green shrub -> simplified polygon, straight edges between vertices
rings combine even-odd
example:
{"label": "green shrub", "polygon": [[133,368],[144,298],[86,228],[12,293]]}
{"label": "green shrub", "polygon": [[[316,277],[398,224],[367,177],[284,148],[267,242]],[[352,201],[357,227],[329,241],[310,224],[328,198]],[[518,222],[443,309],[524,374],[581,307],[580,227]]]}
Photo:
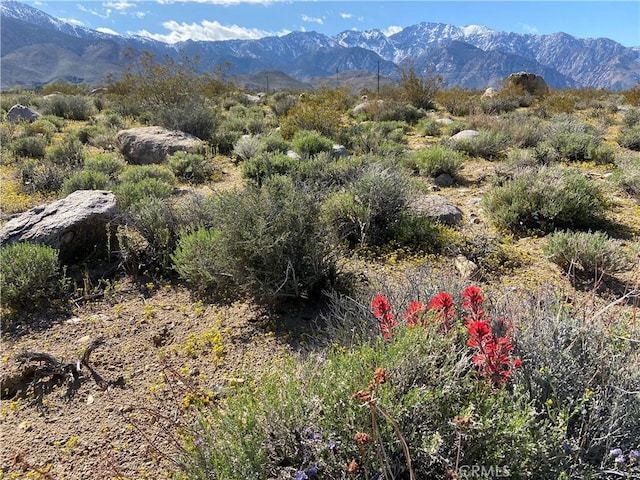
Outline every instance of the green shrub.
{"label": "green shrub", "polygon": [[405,122],[393,121],[388,121],[384,122],[361,122],[348,128],[343,129],[338,140],[356,153],[388,156],[394,149],[398,148],[402,151],[406,142],[405,134],[408,132],[408,126]]}
{"label": "green shrub", "polygon": [[47,160],[58,165],[72,167],[79,167],[83,165],[85,153],[84,146],[75,135],[66,135],[61,142],[50,146],[47,150],[45,156]]}
{"label": "green shrub", "polygon": [[50,114],[65,119],[83,121],[88,120],[92,113],[94,112],[93,107],[87,98],[77,95],[68,96],[56,94],[47,99],[43,106],[43,113]]}
{"label": "green shrub", "polygon": [[209,180],[212,176],[214,170],[212,162],[203,155],[179,151],[169,156],[167,160],[170,168],[176,177],[181,181],[196,184],[202,184]]}
{"label": "green shrub", "polygon": [[392,121],[398,121],[405,122],[409,124],[413,124],[417,123],[419,119],[423,118],[425,114],[424,110],[419,109],[412,105],[407,103],[390,100],[386,100],[375,109],[375,115],[372,116],[372,120],[385,122]]}
{"label": "green shrub", "polygon": [[289,144],[283,139],[281,135],[276,133],[277,134],[271,134],[260,137],[260,150],[264,152],[273,153],[286,153],[289,149]]}
{"label": "green shrub", "polygon": [[41,135],[49,142],[58,131],[60,129],[47,117],[41,117],[33,122],[25,126],[25,135]]}
{"label": "green shrub", "polygon": [[480,95],[479,92],[456,86],[451,88],[439,90],[436,94],[436,101],[450,114],[456,116],[466,116],[472,113],[477,99]]}
{"label": "green shrub", "polygon": [[47,160],[41,161],[30,159],[26,159],[18,162],[17,167],[21,180],[23,190],[27,193],[40,193],[47,194],[58,191],[62,186],[64,182],[73,172],[71,167],[64,165],[59,165]]}
{"label": "green shrub", "polygon": [[441,174],[455,175],[458,170],[462,167],[464,160],[463,155],[458,151],[446,146],[435,145],[411,152],[407,161],[410,167],[421,175],[431,177],[436,177]]}
{"label": "green shrub", "polygon": [[165,166],[161,165],[144,165],[140,166],[130,166],[123,171],[120,175],[120,183],[135,183],[147,179],[156,179],[161,181],[170,185],[176,185],[176,180],[175,176],[171,170]]}
{"label": "green shrub", "polygon": [[108,190],[112,183],[112,179],[106,174],[90,170],[82,170],[71,175],[69,178],[65,179],[61,187],[61,194],[65,196],[77,190]]}
{"label": "green shrub", "polygon": [[325,89],[311,93],[303,93],[299,101],[289,109],[285,117],[280,120],[281,134],[286,141],[292,139],[297,132],[303,130],[314,130],[327,138],[335,138],[338,134],[342,125],[341,115],[347,111],[351,104],[350,98],[346,90],[339,90]]}
{"label": "green shrub", "polygon": [[224,258],[224,245],[225,239],[220,229],[200,227],[194,231],[183,235],[179,238],[177,246],[171,257],[175,269],[182,279],[198,290],[201,294],[208,291],[220,289],[230,281],[227,276],[233,267],[222,263]]}
{"label": "green shrub", "polygon": [[599,278],[602,273],[610,275],[626,269],[630,267],[630,259],[623,249],[619,241],[612,240],[605,232],[568,232],[555,232],[547,237],[543,250],[547,258],[559,266],[563,270],[581,275],[593,275],[593,278]]}
{"label": "green shrub", "polygon": [[276,175],[287,175],[295,172],[300,165],[300,161],[283,154],[273,154],[264,152],[257,155],[248,160],[244,161],[241,166],[241,172],[243,177],[254,182],[256,186],[260,187],[266,179]]}
{"label": "green shrub", "polygon": [[547,138],[538,145],[539,157],[548,164],[550,161],[561,158],[571,161],[587,161],[591,159],[591,154],[594,153],[601,144],[601,139],[596,133],[591,125],[582,122],[568,115],[561,115],[553,119]]}
{"label": "green shrub", "polygon": [[[198,421],[186,443],[186,453],[182,460],[182,478],[203,479],[213,476],[219,478],[345,478],[345,468],[353,461],[359,466],[352,478],[409,478],[407,455],[414,471],[410,478],[444,478],[480,465],[486,470],[521,478],[555,479],[560,477],[567,458],[562,449],[562,424],[537,414],[522,385],[493,391],[477,377],[464,335],[455,331],[445,335],[429,321],[426,327],[400,327],[387,343],[380,338],[370,342],[331,349],[321,355],[309,355],[300,362],[285,359],[278,367],[246,382],[233,386],[223,400],[224,408],[202,409]],[[374,400],[369,404],[358,399],[372,390]],[[367,433],[366,440],[355,441],[358,432]]]}
{"label": "green shrub", "polygon": [[616,162],[616,168],[611,176],[611,180],[632,196],[640,199],[640,157],[628,155],[620,157]]}
{"label": "green shrub", "polygon": [[[157,196],[148,196],[128,206],[124,216],[127,229],[119,231],[119,238],[121,242],[121,249],[124,254],[125,262],[131,270],[135,271],[156,269],[156,271],[167,273],[172,265],[170,257],[175,247],[177,238],[177,223],[171,207],[165,200]],[[145,241],[134,241],[137,234]]]}
{"label": "green shrub", "polygon": [[640,108],[631,108],[625,112],[622,122],[625,127],[630,128],[640,124]]}
{"label": "green shrub", "polygon": [[58,251],[48,246],[25,243],[15,243],[0,247],[0,283],[2,306],[31,310],[41,304],[42,301],[54,301],[60,298],[65,289],[65,276],[60,269],[58,259]]}
{"label": "green shrub", "polygon": [[442,129],[442,125],[433,118],[429,117],[430,118],[424,118],[419,121],[416,129],[419,134],[425,136],[432,136],[436,137],[441,135]]}
{"label": "green shrub", "polygon": [[173,192],[173,186],[157,178],[145,178],[135,182],[123,182],[115,188],[116,197],[120,208],[126,208],[133,204],[143,201],[150,198],[156,198],[161,199],[169,197]]}
{"label": "green shrub", "polygon": [[319,133],[314,131],[305,131],[298,131],[295,135],[292,141],[293,149],[303,157],[308,158],[316,155],[321,152],[332,152],[333,143],[332,140],[323,136]]}
{"label": "green shrub", "polygon": [[344,192],[339,192],[330,196],[323,206],[323,218],[339,242],[344,242],[352,248],[358,245],[382,245],[393,239],[395,231],[403,216],[408,198],[408,185],[406,179],[401,173],[394,169],[384,169],[377,165],[373,165]]}
{"label": "green shrub", "polygon": [[450,146],[455,149],[464,152],[473,157],[481,157],[490,160],[495,160],[502,156],[508,144],[508,140],[502,132],[495,130],[481,130],[478,136],[471,138],[455,140],[450,142]]}
{"label": "green shrub", "polygon": [[[218,232],[185,234],[180,239],[173,259],[176,270],[186,275],[185,280],[192,282],[196,289],[203,291],[225,287],[269,302],[289,297],[302,297],[315,293],[328,281],[333,279],[335,266],[329,243],[318,219],[318,206],[314,198],[297,189],[289,177],[276,176],[266,179],[261,189],[250,187],[244,190],[221,193],[216,201],[214,217],[215,227]],[[199,261],[203,251],[214,252],[206,261],[208,274],[202,273],[193,276],[194,266]],[[203,241],[212,242],[199,250],[192,246]]]}
{"label": "green shrub", "polygon": [[535,147],[545,138],[548,133],[548,129],[539,118],[519,112],[513,112],[508,114],[502,115],[498,118],[497,127],[505,136],[508,140],[508,145],[522,148],[531,148]]}
{"label": "green shrub", "polygon": [[417,109],[422,109],[426,110],[435,108],[435,99],[443,79],[429,70],[426,75],[421,75],[416,71],[414,66],[410,62],[406,62],[399,67],[400,79],[399,86],[403,99]]}
{"label": "green shrub", "polygon": [[260,150],[260,141],[257,137],[247,136],[242,136],[235,143],[233,149],[233,153],[241,160],[245,161],[249,160],[255,156]]}
{"label": "green shrub", "polygon": [[504,184],[495,188],[486,194],[483,202],[491,219],[496,226],[517,232],[532,230],[536,231],[549,232],[560,229],[569,229],[592,228],[601,221],[608,205],[597,185],[577,171],[548,168],[542,168],[538,170],[524,172]]}
{"label": "green shrub", "polygon": [[40,158],[44,158],[46,151],[47,141],[44,136],[27,136],[25,137],[18,138],[11,143],[11,149],[17,157]]}
{"label": "green shrub", "polygon": [[90,141],[99,135],[103,135],[106,131],[104,128],[97,125],[90,125],[82,127],[76,132],[77,136],[81,143],[86,144],[92,143]]}
{"label": "green shrub", "polygon": [[637,124],[632,127],[623,128],[620,132],[617,138],[617,141],[619,145],[625,148],[636,151],[640,151],[640,124]]}
{"label": "green shrub", "polygon": [[90,156],[85,159],[84,165],[84,169],[88,171],[103,173],[115,181],[127,165],[127,164],[123,157],[114,153],[99,153]]}
{"label": "green shrub", "polygon": [[195,136],[203,140],[210,140],[214,137],[217,126],[220,122],[217,114],[214,109],[203,103],[194,101],[166,105],[156,109],[154,112],[157,122],[162,126],[168,129],[181,131]]}

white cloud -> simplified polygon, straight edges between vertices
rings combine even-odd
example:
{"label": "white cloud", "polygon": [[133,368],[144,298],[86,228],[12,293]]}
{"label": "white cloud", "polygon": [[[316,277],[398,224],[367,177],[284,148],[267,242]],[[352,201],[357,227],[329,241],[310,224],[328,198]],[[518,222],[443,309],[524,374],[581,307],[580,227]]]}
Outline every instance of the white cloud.
{"label": "white cloud", "polygon": [[109,7],[106,9],[104,14],[100,14],[97,10],[92,10],[88,8],[81,4],[77,4],[76,7],[80,10],[87,13],[91,14],[100,18],[106,19],[109,18],[112,11]]}
{"label": "white cloud", "polygon": [[124,11],[135,6],[135,4],[130,2],[124,1],[108,1],[110,2],[105,2],[101,5],[106,8],[112,8],[118,11]]}
{"label": "white cloud", "polygon": [[532,34],[536,34],[540,31],[534,26],[523,23],[518,23],[519,26],[521,30],[525,33]]}
{"label": "white cloud", "polygon": [[95,30],[99,32],[111,35],[119,35],[117,32],[109,28],[105,27],[99,27],[95,29]]}
{"label": "white cloud", "polygon": [[352,18],[353,15],[349,13],[346,13],[340,12],[340,17],[344,19],[348,19]]}
{"label": "white cloud", "polygon": [[199,24],[195,23],[190,24],[177,22],[172,20],[163,23],[163,27],[171,32],[167,34],[157,34],[151,33],[146,30],[135,32],[135,34],[167,43],[175,43],[189,40],[200,41],[208,41],[238,39],[256,39],[276,35],[284,35],[291,32],[286,31],[275,33],[265,31],[257,29],[251,29],[235,25],[223,25],[216,21],[203,21]]}
{"label": "white cloud", "polygon": [[392,25],[382,30],[382,33],[387,37],[399,32],[403,30],[403,27],[399,26]]}
{"label": "white cloud", "polygon": [[289,1],[287,0],[155,0],[160,4],[185,3],[198,3],[218,5],[228,6],[228,5],[251,4],[258,4],[269,5],[277,2],[284,1]]}
{"label": "white cloud", "polygon": [[317,23],[321,25],[323,24],[323,19],[319,17],[311,17],[303,14],[301,17],[303,21],[313,23]]}
{"label": "white cloud", "polygon": [[58,19],[66,23],[77,26],[83,26],[85,25],[82,21],[70,18],[60,18]]}

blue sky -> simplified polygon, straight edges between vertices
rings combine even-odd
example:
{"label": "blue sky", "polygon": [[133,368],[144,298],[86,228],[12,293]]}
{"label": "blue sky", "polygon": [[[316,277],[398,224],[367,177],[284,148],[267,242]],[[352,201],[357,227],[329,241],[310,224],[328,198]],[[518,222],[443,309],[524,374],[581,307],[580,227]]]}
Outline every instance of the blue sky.
{"label": "blue sky", "polygon": [[608,37],[626,46],[640,46],[640,1],[521,1],[517,0],[489,1],[373,1],[369,0],[333,1],[229,0],[111,0],[107,1],[27,0],[27,3],[51,15],[89,28],[108,32],[141,34],[167,42],[187,40],[223,40],[237,38],[258,38],[271,35],[280,35],[295,31],[315,31],[329,35],[352,29],[361,30],[379,29],[387,33],[393,33],[401,28],[423,22],[447,23],[459,26],[482,25],[493,29],[518,33],[550,34],[561,31],[580,38]]}

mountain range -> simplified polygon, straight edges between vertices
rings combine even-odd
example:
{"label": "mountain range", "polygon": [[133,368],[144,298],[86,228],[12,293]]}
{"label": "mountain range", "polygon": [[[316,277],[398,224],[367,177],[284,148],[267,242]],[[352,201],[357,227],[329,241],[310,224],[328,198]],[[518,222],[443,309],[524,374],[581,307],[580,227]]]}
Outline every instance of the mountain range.
{"label": "mountain range", "polygon": [[480,26],[461,27],[437,23],[419,23],[388,36],[377,30],[343,32],[331,37],[314,32],[298,32],[254,40],[192,41],[168,44],[138,36],[107,34],[66,23],[24,3],[7,0],[0,3],[0,88],[35,87],[57,81],[83,82],[93,85],[101,84],[107,74],[121,72],[125,52],[130,49],[174,56],[183,53],[190,57],[199,55],[202,71],[214,70],[218,65],[230,65],[228,72],[256,87],[261,87],[261,72],[272,72],[271,90],[279,88],[275,78],[289,78],[283,83],[301,88],[326,79],[327,83],[351,78],[374,77],[379,73],[387,80],[398,77],[398,65],[409,60],[419,74],[431,72],[442,76],[445,86],[457,85],[473,89],[499,85],[510,73],[525,71],[541,75],[552,88],[604,88],[614,90],[628,89],[640,84],[640,47],[627,47],[607,38],[582,39],[563,33],[548,35],[520,34],[499,31]]}

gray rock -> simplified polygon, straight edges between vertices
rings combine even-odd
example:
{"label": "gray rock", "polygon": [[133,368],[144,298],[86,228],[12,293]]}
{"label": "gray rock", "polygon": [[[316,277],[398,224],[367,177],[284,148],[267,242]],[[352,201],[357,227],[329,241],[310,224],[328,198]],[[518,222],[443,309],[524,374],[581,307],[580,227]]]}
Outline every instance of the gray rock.
{"label": "gray rock", "polygon": [[292,150],[288,150],[285,155],[293,159],[300,161],[302,160],[302,156],[300,155],[296,152]]}
{"label": "gray rock", "polygon": [[381,108],[385,101],[379,99],[374,101],[366,101],[357,105],[353,109],[353,113],[356,115],[365,112],[374,108]]}
{"label": "gray rock", "polygon": [[479,132],[475,130],[463,130],[450,137],[450,141],[454,141],[470,139],[477,137],[479,134]]}
{"label": "gray rock", "polygon": [[339,157],[346,157],[350,156],[350,154],[348,150],[342,145],[338,145],[334,144],[332,148],[332,157],[336,158]]}
{"label": "gray rock", "polygon": [[204,147],[204,142],[198,138],[180,131],[172,131],[156,126],[152,126],[118,131],[116,138],[121,152],[129,163],[139,165],[163,163],[168,156],[178,151],[197,152]]}
{"label": "gray rock", "polygon": [[448,187],[454,184],[454,181],[452,177],[447,173],[443,173],[434,178],[434,182],[437,186],[442,187]]}
{"label": "gray rock", "polygon": [[4,245],[16,242],[28,242],[48,245],[59,250],[59,258],[66,263],[70,263],[93,251],[96,247],[101,248],[106,247],[108,224],[113,221],[118,211],[115,196],[112,192],[92,190],[80,190],[72,193],[65,198],[51,203],[37,206],[9,220],[0,230],[0,243]]}
{"label": "gray rock", "polygon": [[6,116],[7,121],[14,123],[25,121],[32,122],[38,119],[41,115],[37,112],[28,107],[24,106],[20,104],[16,104],[10,108]]}
{"label": "gray rock", "polygon": [[462,278],[466,280],[471,279],[477,276],[479,272],[479,267],[472,261],[468,259],[462,255],[458,255],[455,260],[454,263],[456,269],[459,273]]}
{"label": "gray rock", "polygon": [[449,200],[439,195],[432,194],[430,195],[422,195],[417,197],[410,202],[408,206],[408,210],[415,215],[426,217],[443,224],[453,226],[459,224],[462,220],[462,211]]}
{"label": "gray rock", "polygon": [[448,118],[439,118],[435,120],[437,123],[445,125],[449,125],[455,122],[452,119]]}
{"label": "gray rock", "polygon": [[486,89],[482,96],[484,98],[493,98],[497,96],[498,95],[498,91],[494,88],[492,87],[490,87]]}
{"label": "gray rock", "polygon": [[509,75],[505,81],[504,88],[514,87],[518,88],[522,88],[524,92],[528,93],[535,96],[546,94],[549,89],[543,77],[532,73],[522,72],[518,72]]}

